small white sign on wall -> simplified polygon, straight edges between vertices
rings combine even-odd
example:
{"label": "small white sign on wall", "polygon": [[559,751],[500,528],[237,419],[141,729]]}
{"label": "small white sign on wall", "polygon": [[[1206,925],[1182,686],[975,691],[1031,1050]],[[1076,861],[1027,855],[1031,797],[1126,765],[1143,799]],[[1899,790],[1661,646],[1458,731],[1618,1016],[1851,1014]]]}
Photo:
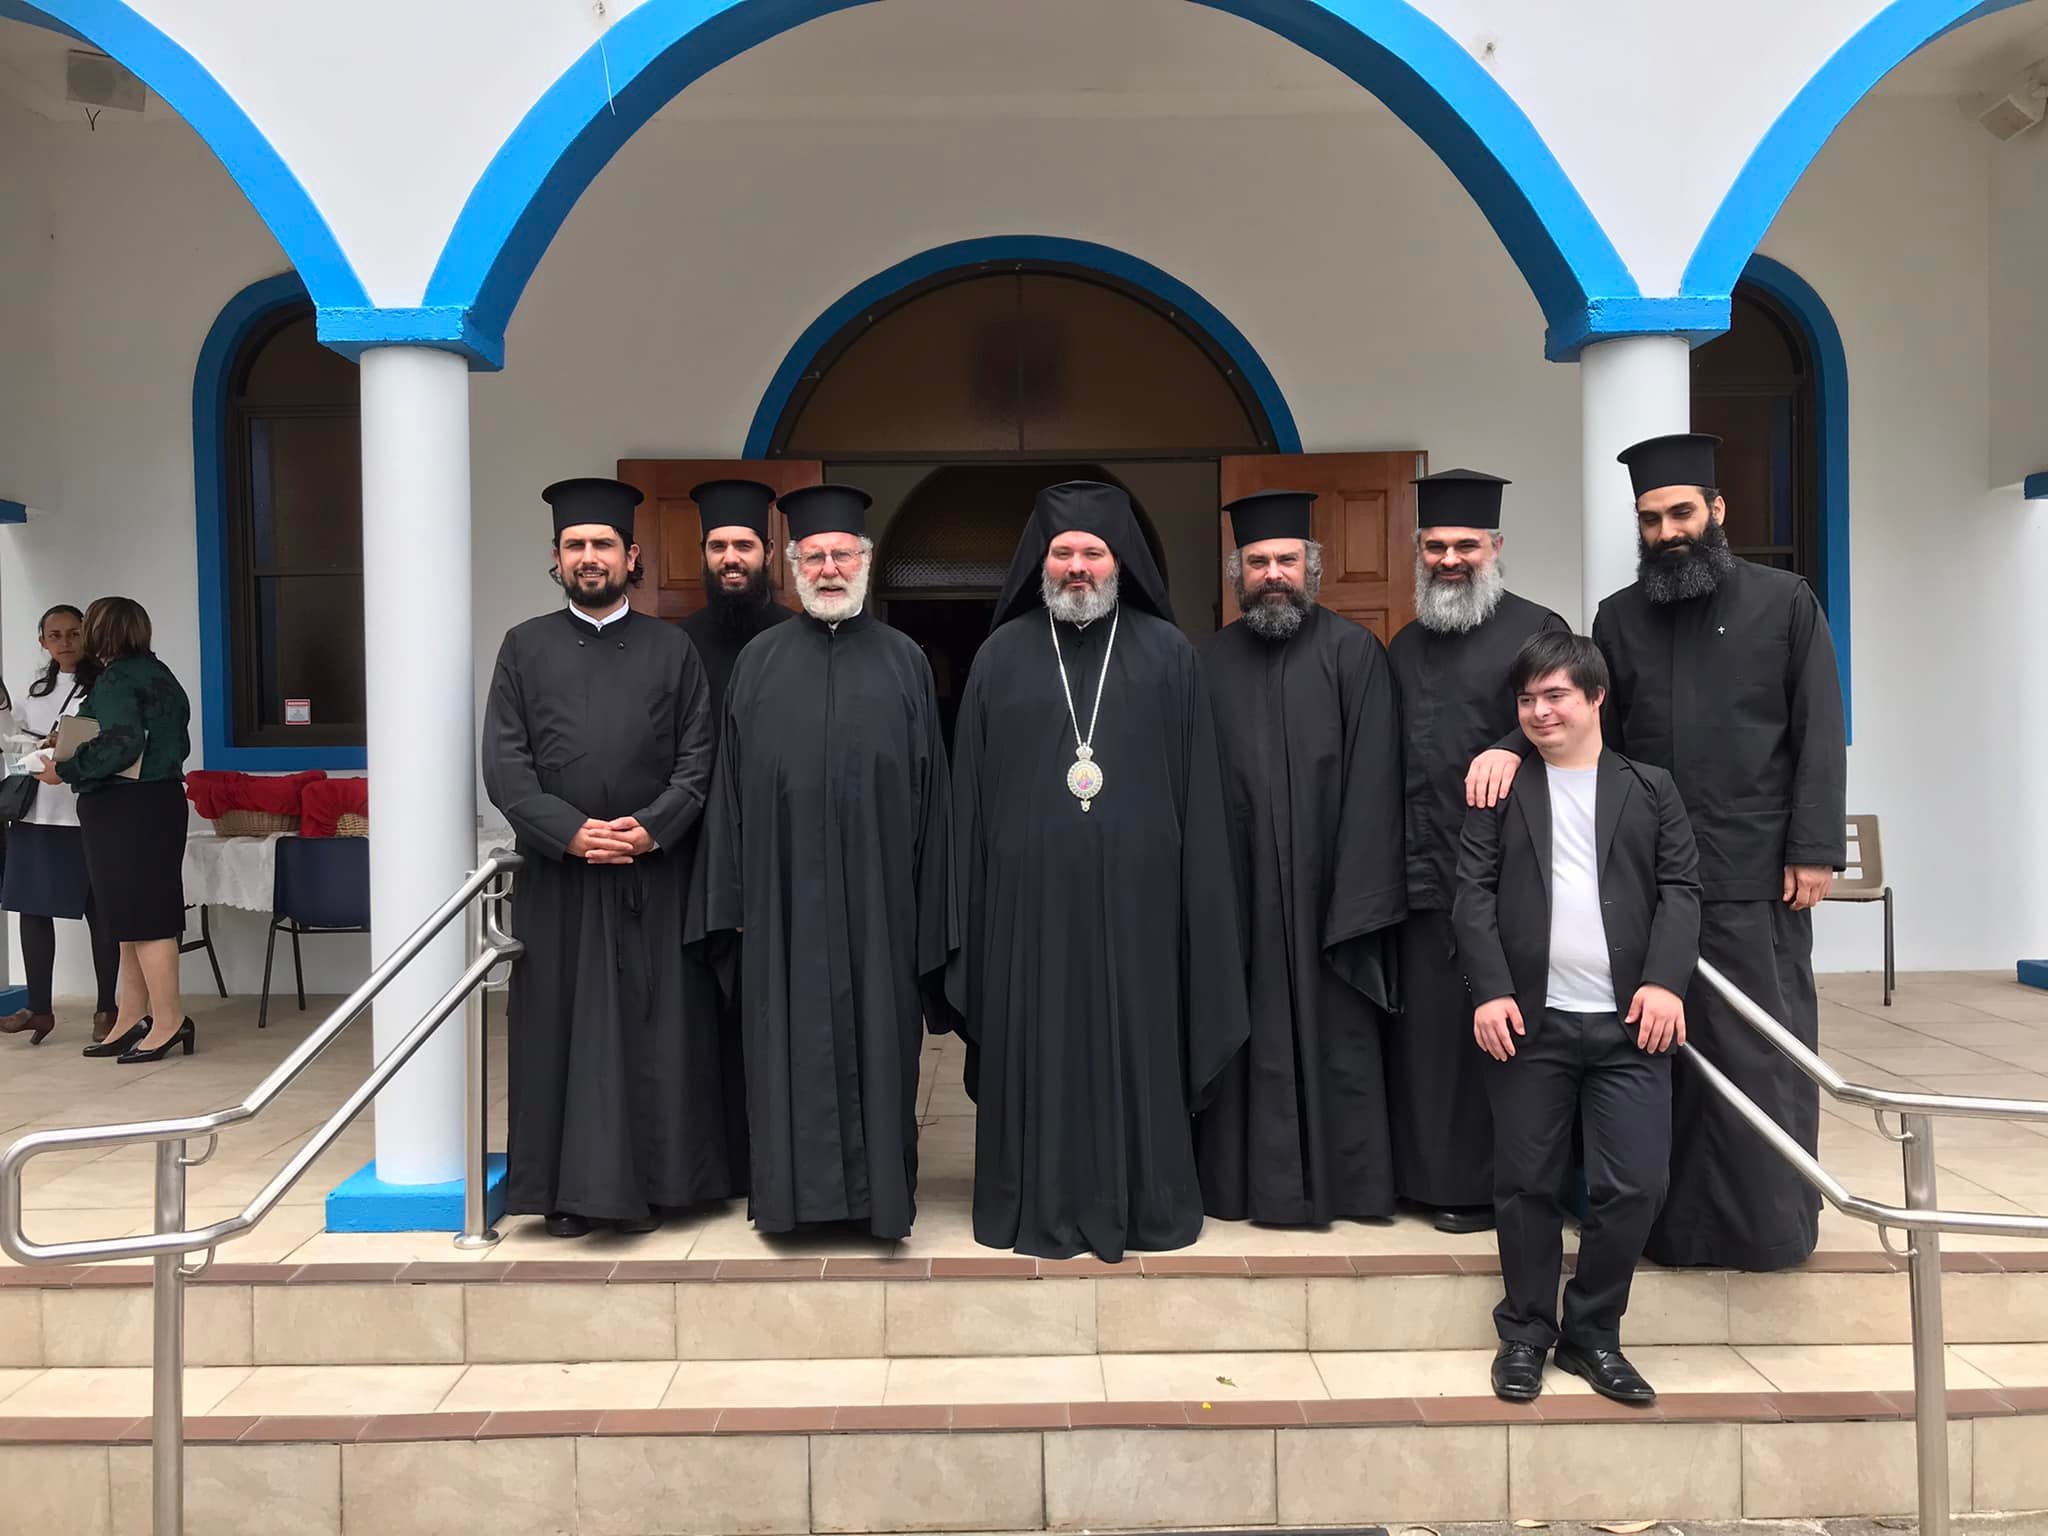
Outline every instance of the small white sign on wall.
{"label": "small white sign on wall", "polygon": [[311,724],[311,712],[310,701],[306,699],[286,699],[284,703],[284,723],[289,726],[307,726]]}

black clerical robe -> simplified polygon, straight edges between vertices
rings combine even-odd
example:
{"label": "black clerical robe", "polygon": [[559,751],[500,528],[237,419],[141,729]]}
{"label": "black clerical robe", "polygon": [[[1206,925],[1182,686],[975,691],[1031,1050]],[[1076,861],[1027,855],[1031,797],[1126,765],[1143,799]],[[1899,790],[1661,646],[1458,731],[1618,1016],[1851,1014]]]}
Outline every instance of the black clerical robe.
{"label": "black clerical robe", "polygon": [[1319,606],[1287,640],[1262,639],[1241,620],[1216,633],[1201,649],[1202,670],[1213,702],[1249,987],[1250,1035],[1247,1048],[1233,1057],[1197,1124],[1197,1152],[1206,1210],[1213,1216],[1287,1224],[1326,1224],[1337,1217],[1388,1217],[1395,1205],[1381,1036],[1395,990],[1394,930],[1406,908],[1397,694],[1383,648],[1370,630]]}
{"label": "black clerical robe", "polygon": [[[1702,893],[1701,955],[1811,1048],[1819,1033],[1808,913],[1794,913],[1781,900],[1786,865],[1842,867],[1845,857],[1845,717],[1831,635],[1812,590],[1796,575],[1741,560],[1711,595],[1673,604],[1654,604],[1637,584],[1604,600],[1592,628],[1613,677],[1604,723],[1609,747],[1673,773],[1698,842]],[[1670,1192],[1645,1252],[1658,1263],[1768,1270],[1801,1263],[1816,1245],[1819,1197],[1681,1062],[1674,1079],[1674,1135]],[[1701,981],[1685,1000],[1690,1042],[1812,1152],[1818,1133],[1817,1088]]]}
{"label": "black clerical robe", "polygon": [[1386,1059],[1396,1192],[1400,1197],[1434,1207],[1484,1207],[1493,1201],[1492,1122],[1484,1070],[1488,1060],[1472,1040],[1473,1004],[1458,966],[1451,919],[1461,832],[1466,810],[1464,782],[1472,758],[1516,727],[1516,706],[1507,675],[1520,646],[1535,632],[1570,628],[1556,613],[1507,591],[1486,621],[1464,633],[1439,632],[1412,621],[1394,636],[1387,653],[1398,686],[1404,745],[1407,917],[1399,929],[1402,1012],[1388,1022]]}
{"label": "black clerical robe", "polygon": [[730,615],[717,607],[715,600],[681,620],[677,627],[690,639],[703,663],[709,694],[714,746],[724,719],[724,700],[731,673],[741,651],[757,635],[796,616],[793,610],[771,601],[737,615]]}
{"label": "black clerical robe", "polygon": [[733,668],[705,838],[701,889],[693,899],[692,938],[744,929],[737,969],[752,1158],[750,1213],[758,1230],[778,1233],[812,1221],[863,1221],[875,1236],[901,1238],[912,1230],[917,1164],[916,1097],[924,1021],[920,984],[938,985],[952,944],[950,791],[929,666],[912,640],[864,612],[832,626],[806,615],[769,631],[747,647]]}
{"label": "black clerical robe", "polygon": [[[1076,747],[1045,610],[1035,606],[995,630],[973,664],[956,729],[955,817],[963,943],[947,978],[948,998],[962,1016],[977,1107],[974,1230],[979,1243],[1050,1258],[1182,1247],[1198,1236],[1204,1216],[1190,1121],[1248,1037],[1243,970],[1215,733],[1194,647],[1174,625],[1126,602],[1118,615],[1092,750],[1104,784],[1086,813],[1066,783]],[[1057,626],[1084,731],[1114,628],[1107,616],[1085,627]],[[1019,555],[1019,570],[1034,571],[1044,538]]]}
{"label": "black clerical robe", "polygon": [[[710,727],[702,665],[684,636],[661,620],[634,612],[599,629],[566,609],[513,627],[500,649],[485,715],[481,763],[486,793],[511,825],[526,863],[517,878],[510,920],[525,949],[512,968],[508,1022],[508,1209],[515,1213],[569,1212],[593,1218],[642,1219],[653,1209],[730,1196],[741,1171],[732,1166],[716,995],[704,970],[685,966],[680,945],[687,889],[710,768]],[[590,865],[565,853],[584,820],[635,816],[656,842],[655,851],[626,865]]]}

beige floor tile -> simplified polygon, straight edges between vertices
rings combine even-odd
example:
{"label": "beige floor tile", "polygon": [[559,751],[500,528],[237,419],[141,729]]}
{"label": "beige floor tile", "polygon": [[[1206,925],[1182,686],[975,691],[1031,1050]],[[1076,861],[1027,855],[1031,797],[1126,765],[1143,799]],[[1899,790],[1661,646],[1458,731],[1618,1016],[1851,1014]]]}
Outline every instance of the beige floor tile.
{"label": "beige floor tile", "polygon": [[1973,1074],[1925,1073],[1917,1075],[1914,1080],[1923,1091],[1939,1094],[2048,1101],[2048,1074],[2018,1071],[2002,1064],[2000,1073],[1991,1079]]}
{"label": "beige floor tile", "polygon": [[[1660,1393],[1762,1393],[1772,1390],[1769,1381],[1729,1346],[1638,1346],[1625,1343],[1627,1357]],[[1546,1369],[1546,1389],[1570,1395],[1592,1391],[1586,1382],[1551,1366]]]}
{"label": "beige floor tile", "polygon": [[316,1415],[433,1412],[465,1369],[461,1365],[331,1366],[267,1366],[258,1368],[219,1402],[219,1412],[229,1415]]}
{"label": "beige floor tile", "polygon": [[1317,1350],[1429,1350],[1482,1347],[1496,1338],[1491,1309],[1501,1300],[1502,1284],[1496,1275],[1431,1275],[1340,1279],[1315,1278],[1307,1282],[1309,1334],[1307,1345]]}
{"label": "beige floor tile", "polygon": [[1739,1346],[1758,1345],[1899,1343],[1910,1341],[1909,1289],[1905,1275],[1808,1272],[1728,1275],[1729,1341]]}
{"label": "beige floor tile", "polygon": [[[1990,1056],[1979,1054],[1959,1045],[1930,1045],[1922,1048],[1865,1047],[1854,1052],[1856,1058],[1883,1071],[1917,1077],[1925,1074],[1994,1075],[2010,1072],[2009,1066]],[[1981,1087],[1980,1092],[1996,1091]]]}
{"label": "beige floor tile", "polygon": [[499,1364],[471,1366],[439,1403],[441,1411],[554,1411],[584,1409],[638,1409],[659,1406],[678,1367],[672,1362],[613,1361],[581,1364]]}
{"label": "beige floor tile", "polygon": [[[210,1536],[341,1536],[340,1445],[311,1443],[236,1446],[202,1445],[187,1447],[185,1466],[185,1530]],[[147,1447],[113,1447],[109,1466],[114,1536],[150,1536],[152,1481]]]}
{"label": "beige floor tile", "polygon": [[1098,1344],[1095,1281],[1088,1279],[1040,1279],[1036,1280],[978,1280],[971,1284],[890,1281],[885,1288],[886,1351],[890,1356],[929,1355],[950,1356],[1001,1353],[1028,1355],[1094,1353]]}
{"label": "beige floor tile", "polygon": [[883,1398],[885,1404],[938,1403],[1048,1403],[1105,1400],[1104,1376],[1099,1356],[1045,1356],[894,1360],[889,1363]]}
{"label": "beige floor tile", "polygon": [[1615,1521],[1646,1518],[1666,1521],[1731,1520],[1741,1513],[1742,1473],[1740,1426],[1729,1424],[1517,1424],[1509,1427],[1510,1514],[1520,1519]]}
{"label": "beige floor tile", "polygon": [[880,1405],[883,1401],[890,1362],[880,1358],[859,1360],[829,1359],[728,1362],[683,1362],[657,1406],[666,1407],[786,1407]]}
{"label": "beige floor tile", "polygon": [[293,1264],[370,1263],[382,1264],[422,1262],[445,1263],[475,1262],[495,1257],[493,1251],[456,1248],[452,1233],[329,1233],[321,1231],[289,1251],[285,1258]]}
{"label": "beige floor tile", "polygon": [[1039,1529],[1044,1520],[1046,1479],[1038,1434],[821,1435],[810,1438],[811,1529],[818,1532],[989,1531]]}
{"label": "beige floor tile", "polygon": [[[145,1368],[50,1369],[8,1395],[2,1405],[10,1416],[116,1417],[148,1415],[152,1402],[151,1371]],[[187,1368],[184,1380],[185,1411],[190,1416],[214,1412],[251,1374],[247,1367]]]}
{"label": "beige floor tile", "polygon": [[1104,1389],[1110,1401],[1252,1401],[1318,1399],[1328,1395],[1313,1356],[1305,1352],[1199,1353],[1164,1355],[1105,1355],[1101,1357]]}
{"label": "beige floor tile", "polygon": [[1945,1338],[1953,1344],[1989,1345],[2048,1340],[2048,1273],[2000,1274],[1947,1273],[1943,1280]]}
{"label": "beige floor tile", "polygon": [[560,1536],[577,1529],[576,1439],[497,1439],[473,1442],[397,1442],[343,1446],[343,1530],[352,1533],[402,1533],[413,1536]]}
{"label": "beige floor tile", "polygon": [[1259,1525],[1273,1525],[1277,1516],[1273,1430],[1106,1430],[1076,1430],[1044,1437],[1045,1520],[1053,1530]]}
{"label": "beige floor tile", "polygon": [[[1738,1353],[1777,1390],[1787,1392],[1893,1391],[1911,1388],[1913,1381],[1910,1345],[1833,1345],[1829,1346],[1742,1346]],[[1994,1380],[1950,1349],[1947,1364],[1948,1386],[1952,1389],[1995,1387]]]}
{"label": "beige floor tile", "polygon": [[884,1354],[884,1285],[878,1282],[807,1284],[732,1281],[710,1285],[684,1284],[673,1287],[675,1357],[685,1360],[878,1357]]}
{"label": "beige floor tile", "polygon": [[8,1529],[30,1536],[111,1536],[111,1521],[107,1448],[103,1446],[48,1446],[12,1445],[0,1448],[0,1509],[4,1509],[10,1522]]}
{"label": "beige floor tile", "polygon": [[1206,1350],[1304,1350],[1309,1344],[1307,1285],[1301,1279],[1161,1278],[1100,1280],[1095,1287],[1098,1344],[1103,1352]]}
{"label": "beige floor tile", "polygon": [[[1740,1426],[1743,1451],[1743,1515],[1752,1519],[1889,1515],[1913,1511],[1917,1503],[1914,1425],[1909,1422],[1826,1422],[1803,1424],[1747,1424]],[[1953,1421],[1949,1426],[1952,1508],[1970,1509],[1974,1421]]]}
{"label": "beige floor tile", "polygon": [[26,1287],[0,1288],[0,1367],[36,1367],[47,1363],[44,1352],[42,1295],[36,1290]]}
{"label": "beige floor tile", "polygon": [[[1490,1368],[1495,1349],[1491,1348],[1425,1351],[1316,1352],[1313,1357],[1328,1396],[1339,1399],[1390,1397],[1480,1396],[1490,1392]],[[1563,1377],[1552,1389],[1562,1390]]]}
{"label": "beige floor tile", "polygon": [[1950,1356],[1960,1358],[2002,1387],[2048,1387],[2048,1342],[1959,1345],[1951,1347]]}
{"label": "beige floor tile", "polygon": [[[144,1366],[151,1363],[153,1347],[152,1290],[137,1288],[83,1287],[42,1293],[44,1361],[51,1366]],[[251,1288],[237,1285],[207,1285],[188,1288],[185,1309],[186,1362],[198,1365],[252,1365]]]}
{"label": "beige floor tile", "polygon": [[2036,1510],[2048,1508],[2048,1458],[2041,1455],[2041,1420],[2033,1415],[1995,1419],[1981,1419],[1971,1422],[1973,1461],[1971,1484],[1974,1508],[1984,1510]]}
{"label": "beige floor tile", "polygon": [[585,1437],[576,1446],[576,1488],[583,1536],[724,1536],[741,1531],[756,1536],[810,1531],[809,1443],[803,1436]]}
{"label": "beige floor tile", "polygon": [[674,1287],[667,1285],[499,1284],[466,1286],[454,1299],[464,1318],[457,1340],[466,1340],[467,1358],[473,1363],[644,1360],[673,1362],[677,1357]]}
{"label": "beige floor tile", "polygon": [[10,1397],[43,1373],[39,1368],[9,1368],[0,1371],[0,1405],[4,1405]]}
{"label": "beige floor tile", "polygon": [[1376,1521],[1480,1522],[1505,1520],[1508,1508],[1506,1426],[1402,1426],[1379,1428],[1320,1428],[1277,1432],[1278,1523],[1284,1527],[1319,1525],[1367,1526]]}

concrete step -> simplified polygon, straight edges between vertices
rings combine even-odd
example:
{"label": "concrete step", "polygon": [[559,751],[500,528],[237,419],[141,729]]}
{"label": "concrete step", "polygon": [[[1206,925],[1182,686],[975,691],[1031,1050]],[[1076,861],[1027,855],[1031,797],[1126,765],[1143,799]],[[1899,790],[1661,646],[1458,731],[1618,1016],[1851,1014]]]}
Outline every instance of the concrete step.
{"label": "concrete step", "polygon": [[[470,1364],[1121,1355],[1187,1352],[1418,1351],[1491,1348],[1500,1280],[1491,1256],[1420,1255],[1153,1257],[1112,1266],[1093,1260],[1042,1262],[1019,1258],[449,1262],[370,1264],[215,1264],[187,1292],[188,1362],[201,1366]],[[1884,1255],[1835,1252],[1794,1271],[1771,1275],[1643,1269],[1626,1324],[1632,1346],[1904,1345],[1910,1338],[1906,1276]],[[151,1336],[149,1270],[126,1264],[77,1269],[0,1268],[0,1368],[140,1366],[148,1363]],[[2048,1255],[1949,1254],[1944,1293],[1947,1339],[1961,1345],[2048,1345]]]}
{"label": "concrete step", "polygon": [[[655,1533],[1105,1530],[1507,1520],[1713,1520],[1903,1514],[1915,1501],[1906,1351],[1852,1346],[1764,1353],[1679,1345],[1633,1352],[1664,1393],[1653,1410],[1621,1409],[1556,1372],[1535,1405],[1504,1405],[1485,1393],[1486,1351],[769,1362],[483,1366],[197,1368],[188,1374],[189,1529],[219,1536],[312,1532],[414,1536],[455,1531],[650,1536]],[[146,1530],[148,1372],[61,1369],[0,1374],[0,1530],[105,1534]],[[1965,1347],[1954,1352],[1949,1445],[1954,1508],[2005,1512],[2048,1509],[2048,1361]]]}

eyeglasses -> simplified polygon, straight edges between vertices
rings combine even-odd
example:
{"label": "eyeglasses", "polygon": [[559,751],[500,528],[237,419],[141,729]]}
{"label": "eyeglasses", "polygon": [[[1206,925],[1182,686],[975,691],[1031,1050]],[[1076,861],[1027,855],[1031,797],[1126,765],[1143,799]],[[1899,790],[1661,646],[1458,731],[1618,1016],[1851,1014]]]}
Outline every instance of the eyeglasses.
{"label": "eyeglasses", "polygon": [[800,556],[800,565],[807,572],[821,571],[825,565],[830,564],[841,570],[850,571],[857,569],[866,557],[864,551],[857,549],[847,550],[829,550],[805,552]]}

